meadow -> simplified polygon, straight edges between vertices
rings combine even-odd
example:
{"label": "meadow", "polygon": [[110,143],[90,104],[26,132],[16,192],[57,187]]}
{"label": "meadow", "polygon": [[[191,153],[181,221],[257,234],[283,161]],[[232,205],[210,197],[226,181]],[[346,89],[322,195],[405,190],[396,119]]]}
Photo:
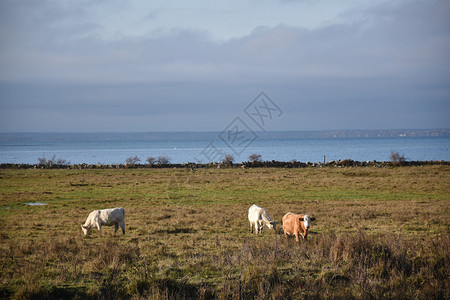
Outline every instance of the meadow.
{"label": "meadow", "polygon": [[[449,267],[450,263],[449,213],[450,201],[450,165],[432,165],[410,167],[333,167],[286,169],[280,168],[140,169],[77,170],[69,169],[0,169],[0,298],[19,299],[284,299],[450,299]],[[120,206],[126,209],[126,234],[113,235],[113,227],[104,227],[101,234],[95,229],[89,237],[83,236],[80,226],[92,210]],[[286,239],[282,233],[281,218],[288,211],[310,214],[316,218],[310,229],[308,240],[295,243],[295,239]],[[265,228],[260,236],[251,234],[247,216],[248,209],[253,203],[262,206],[277,223],[277,232]],[[41,206],[26,205],[35,202],[46,203]]]}

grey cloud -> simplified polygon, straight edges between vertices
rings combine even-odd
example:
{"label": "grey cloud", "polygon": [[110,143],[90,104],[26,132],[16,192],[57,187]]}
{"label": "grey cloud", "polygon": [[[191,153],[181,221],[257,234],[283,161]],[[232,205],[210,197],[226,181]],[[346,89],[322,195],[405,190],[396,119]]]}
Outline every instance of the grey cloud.
{"label": "grey cloud", "polygon": [[[20,109],[34,109],[45,116],[46,109],[56,114],[97,114],[101,123],[114,125],[114,118],[128,121],[127,128],[140,128],[147,114],[149,127],[174,129],[176,122],[180,129],[204,130],[204,120],[216,121],[209,129],[220,130],[225,123],[241,111],[260,90],[264,90],[277,99],[286,111],[285,121],[277,129],[312,129],[374,127],[414,127],[418,118],[423,119],[420,124],[426,127],[449,126],[444,116],[450,112],[448,103],[450,70],[449,5],[446,1],[415,1],[392,5],[383,4],[364,11],[353,11],[349,22],[328,25],[312,30],[284,25],[257,28],[249,35],[223,42],[214,42],[209,32],[177,29],[159,35],[155,33],[140,37],[124,37],[113,40],[101,39],[98,25],[88,22],[68,22],[89,13],[80,5],[74,10],[46,5],[34,11],[29,7],[8,3],[9,9],[24,18],[24,22],[13,22],[14,14],[7,20],[0,21],[2,45],[0,49],[0,107],[20,113]],[[67,118],[67,129],[75,118]],[[376,114],[362,116],[368,110]],[[74,130],[82,127],[73,123]],[[91,126],[95,126],[95,118],[92,118]]]}
{"label": "grey cloud", "polygon": [[[422,68],[421,63],[426,66],[448,60],[448,41],[440,28],[450,25],[447,19],[434,20],[432,29],[419,31],[410,24],[415,24],[420,7],[410,13],[413,15],[407,18],[397,11],[372,13],[369,23],[341,24],[331,25],[311,31],[282,25],[272,28],[259,28],[250,35],[219,44],[212,41],[208,33],[185,30],[173,30],[171,34],[157,37],[125,38],[114,41],[104,41],[94,35],[80,38],[68,38],[61,34],[48,41],[45,52],[37,49],[31,53],[31,59],[43,72],[37,72],[37,76],[49,77],[56,80],[73,76],[75,80],[85,77],[92,81],[95,74],[99,80],[117,77],[118,82],[127,78],[131,81],[146,80],[145,75],[150,80],[167,80],[171,77],[182,80],[204,80],[203,75],[212,80],[217,73],[235,78],[235,72],[246,74],[253,72],[258,73],[264,68],[268,74],[291,76],[337,77],[393,75],[417,67]],[[23,57],[16,57],[18,65],[23,68],[23,73],[32,74],[26,67],[19,65]]]}

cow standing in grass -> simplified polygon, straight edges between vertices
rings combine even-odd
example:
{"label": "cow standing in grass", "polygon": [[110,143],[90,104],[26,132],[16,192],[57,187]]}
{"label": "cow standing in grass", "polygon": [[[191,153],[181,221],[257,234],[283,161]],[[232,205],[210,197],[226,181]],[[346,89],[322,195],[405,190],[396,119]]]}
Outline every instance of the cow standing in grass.
{"label": "cow standing in grass", "polygon": [[276,222],[272,220],[265,210],[265,209],[254,204],[249,208],[248,215],[248,219],[250,223],[250,227],[252,234],[253,232],[253,227],[255,228],[256,234],[260,233],[265,225],[269,228],[275,230],[276,232]]}
{"label": "cow standing in grass", "polygon": [[305,213],[305,215],[301,214],[296,214],[289,212],[284,215],[282,219],[283,227],[284,234],[286,237],[293,234],[296,238],[296,242],[299,242],[299,233],[303,239],[307,239],[308,231],[310,227],[310,222],[316,220]]}
{"label": "cow standing in grass", "polygon": [[120,226],[122,230],[123,234],[125,234],[125,212],[124,208],[113,208],[111,209],[94,210],[90,213],[85,223],[81,227],[84,234],[87,235],[90,233],[90,229],[97,227],[101,233],[101,226],[111,226],[115,225],[115,229],[114,234],[115,235]]}

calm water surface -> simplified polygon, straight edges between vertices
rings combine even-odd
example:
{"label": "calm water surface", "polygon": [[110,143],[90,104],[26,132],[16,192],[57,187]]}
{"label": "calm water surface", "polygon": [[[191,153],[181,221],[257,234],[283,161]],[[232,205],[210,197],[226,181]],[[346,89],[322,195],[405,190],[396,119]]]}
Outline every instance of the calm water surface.
{"label": "calm water surface", "polygon": [[391,151],[402,153],[409,160],[450,160],[450,137],[432,137],[360,138],[295,138],[295,134],[288,132],[280,132],[267,135],[260,133],[253,140],[226,140],[220,138],[218,132],[150,132],[143,133],[0,133],[0,163],[25,163],[34,164],[38,162],[38,158],[51,159],[54,155],[58,159],[63,159],[71,163],[106,164],[115,164],[124,163],[129,156],[137,156],[141,159],[141,163],[146,163],[147,157],[167,156],[172,163],[220,161],[223,154],[232,154],[235,162],[247,161],[249,155],[254,153],[262,155],[262,160],[290,161],[294,159],[303,162],[321,162],[325,154],[326,161],[342,159],[351,159],[361,161],[388,161]]}

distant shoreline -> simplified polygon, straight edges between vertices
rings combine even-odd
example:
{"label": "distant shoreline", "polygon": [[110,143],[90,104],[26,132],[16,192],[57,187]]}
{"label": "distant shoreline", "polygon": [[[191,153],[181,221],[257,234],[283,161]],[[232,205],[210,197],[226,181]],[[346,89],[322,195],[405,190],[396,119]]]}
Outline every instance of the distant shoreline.
{"label": "distant shoreline", "polygon": [[[260,139],[273,138],[287,138],[291,139],[314,138],[387,138],[410,137],[450,137],[450,128],[439,128],[437,129],[361,129],[339,130],[287,130],[265,131],[254,131]],[[223,131],[141,131],[139,132],[0,132],[0,140],[12,139],[16,136],[26,136],[41,135],[58,136],[69,135],[73,137],[81,136],[85,137],[92,136],[96,138],[99,134],[107,138],[114,136],[131,137],[139,136],[145,139],[157,139],[161,138],[170,139],[176,139],[181,136],[194,138],[213,138],[218,136]]]}
{"label": "distant shoreline", "polygon": [[240,168],[244,169],[249,168],[321,168],[326,167],[330,168],[337,167],[343,168],[366,167],[399,167],[414,166],[437,165],[450,165],[450,161],[404,161],[400,162],[384,161],[356,161],[349,159],[326,162],[309,162],[289,161],[291,162],[275,161],[244,162],[238,163],[218,163],[214,162],[208,163],[197,163],[189,162],[181,164],[174,164],[170,163],[166,164],[89,164],[81,163],[83,164],[31,164],[9,163],[0,163],[0,169],[89,169],[188,169],[192,170],[199,169],[222,168]]}

